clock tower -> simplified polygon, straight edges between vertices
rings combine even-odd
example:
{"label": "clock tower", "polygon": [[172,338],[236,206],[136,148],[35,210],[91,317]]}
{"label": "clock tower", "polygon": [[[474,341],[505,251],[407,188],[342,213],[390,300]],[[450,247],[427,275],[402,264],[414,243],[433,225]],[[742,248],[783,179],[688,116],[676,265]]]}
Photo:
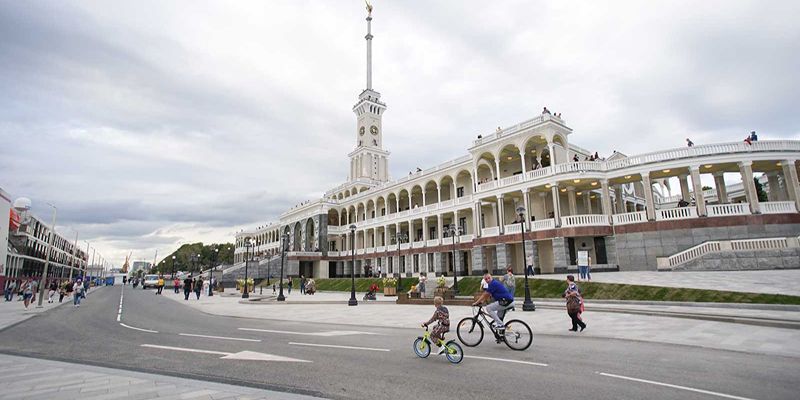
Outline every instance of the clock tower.
{"label": "clock tower", "polygon": [[368,14],[367,19],[367,33],[365,37],[367,44],[367,87],[358,97],[358,102],[354,105],[353,110],[357,117],[356,138],[356,148],[348,155],[351,159],[350,170],[350,180],[365,179],[381,182],[385,182],[389,180],[388,169],[388,157],[390,153],[383,148],[382,116],[387,107],[385,103],[380,101],[380,93],[372,89],[372,47],[371,20],[372,6],[368,4],[367,8]]}

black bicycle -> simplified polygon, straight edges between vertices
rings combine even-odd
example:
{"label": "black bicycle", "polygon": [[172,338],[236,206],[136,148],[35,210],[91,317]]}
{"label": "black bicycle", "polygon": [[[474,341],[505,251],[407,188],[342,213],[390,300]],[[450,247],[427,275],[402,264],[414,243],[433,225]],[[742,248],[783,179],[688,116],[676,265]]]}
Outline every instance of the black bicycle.
{"label": "black bicycle", "polygon": [[[504,330],[501,334],[493,325],[491,316],[484,312],[482,306],[475,306],[473,309],[473,317],[468,317],[463,319],[458,323],[456,331],[459,339],[465,346],[474,347],[482,342],[484,335],[484,324],[488,326],[490,330],[493,334],[497,343],[504,342],[510,349],[521,351],[525,350],[532,344],[533,338],[533,334],[531,328],[524,322],[520,320],[510,320],[504,324]],[[502,320],[506,311],[513,310],[513,305],[505,310],[499,312],[500,319]]]}

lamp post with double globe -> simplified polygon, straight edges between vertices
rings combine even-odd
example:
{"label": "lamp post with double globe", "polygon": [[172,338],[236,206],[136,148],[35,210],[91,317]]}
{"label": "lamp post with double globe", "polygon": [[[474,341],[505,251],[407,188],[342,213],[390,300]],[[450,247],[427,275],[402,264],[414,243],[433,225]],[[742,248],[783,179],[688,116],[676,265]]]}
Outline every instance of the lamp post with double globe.
{"label": "lamp post with double globe", "polygon": [[402,286],[402,271],[400,263],[400,244],[408,240],[408,235],[404,233],[400,232],[395,237],[397,245],[397,256],[398,270],[397,291],[399,292]]}
{"label": "lamp post with double globe", "polygon": [[213,253],[212,254],[213,259],[212,260],[211,266],[209,269],[209,291],[208,295],[209,297],[213,296],[214,289],[213,272],[215,271],[216,267],[216,261],[218,257],[219,249],[220,248],[215,248]]}
{"label": "lamp post with double globe", "polygon": [[279,290],[279,294],[276,301],[285,301],[285,297],[283,293],[283,279],[284,263],[284,259],[285,253],[288,248],[289,242],[289,233],[285,232],[281,237],[282,241],[281,248],[281,266],[280,271]]}
{"label": "lamp post with double globe", "polygon": [[171,280],[174,280],[175,276],[175,264],[176,256],[174,255],[171,257],[172,261],[172,265]]}
{"label": "lamp post with double globe", "polygon": [[453,270],[454,280],[453,291],[454,295],[458,295],[458,270],[459,266],[456,260],[456,237],[458,237],[463,233],[460,227],[452,223],[449,227],[449,233],[453,240],[453,264],[454,268]]}
{"label": "lamp post with double globe", "polygon": [[351,297],[348,302],[348,306],[357,306],[358,304],[355,294],[354,274],[355,268],[355,232],[357,227],[354,224],[349,226],[351,233],[351,253],[352,257],[351,278]]}
{"label": "lamp post with double globe", "polygon": [[250,237],[245,239],[246,254],[245,257],[245,269],[244,286],[244,290],[241,297],[244,298],[249,298],[248,280],[248,276],[249,252],[251,247],[254,247],[254,243]]}
{"label": "lamp post with double globe", "polygon": [[525,249],[525,231],[526,233],[525,224],[525,217],[526,209],[521,206],[516,209],[519,219],[522,240],[523,262],[523,266],[525,270],[525,278],[524,282],[525,294],[525,299],[523,305],[523,311],[535,311],[535,306],[531,299],[529,283],[527,263],[527,257]]}

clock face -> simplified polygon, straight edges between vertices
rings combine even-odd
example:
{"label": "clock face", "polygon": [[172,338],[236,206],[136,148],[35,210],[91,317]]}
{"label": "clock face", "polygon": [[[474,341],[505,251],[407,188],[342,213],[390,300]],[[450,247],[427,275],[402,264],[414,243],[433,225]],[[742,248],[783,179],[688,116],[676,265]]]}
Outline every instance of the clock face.
{"label": "clock face", "polygon": [[362,137],[365,133],[365,127],[361,126],[363,127],[360,127],[359,132],[361,136],[362,134]]}
{"label": "clock face", "polygon": [[378,129],[377,126],[373,125],[370,128],[370,132],[374,135],[376,135],[378,133]]}

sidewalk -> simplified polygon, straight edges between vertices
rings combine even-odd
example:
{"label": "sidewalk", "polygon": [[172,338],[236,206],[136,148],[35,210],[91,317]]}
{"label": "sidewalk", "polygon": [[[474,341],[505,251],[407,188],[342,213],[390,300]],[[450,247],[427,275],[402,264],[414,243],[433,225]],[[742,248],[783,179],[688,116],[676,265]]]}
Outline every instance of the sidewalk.
{"label": "sidewalk", "polygon": [[[593,282],[643,285],[650,286],[677,287],[715,290],[800,296],[800,268],[791,270],[737,271],[667,271],[663,272],[647,271],[607,272],[595,273],[591,274]],[[535,279],[544,279],[565,280],[567,274],[544,274],[535,276]],[[580,276],[576,273],[571,273],[576,279]]]}
{"label": "sidewalk", "polygon": [[[800,312],[752,309],[647,305],[631,305],[597,304],[588,301],[584,319],[589,327],[579,336],[678,344],[728,350],[796,357],[800,357],[800,330],[661,316],[598,311],[603,308],[622,307],[634,307],[641,311],[685,312],[706,313],[736,317],[788,319],[800,323]],[[350,307],[346,305],[350,292],[319,292],[313,296],[304,296],[295,291],[283,302],[276,302],[271,294],[258,301],[243,301],[239,295],[225,292],[223,296],[203,297],[199,300],[184,301],[182,295],[164,296],[209,314],[235,317],[367,326],[403,328],[417,328],[421,320],[428,319],[434,308],[429,305],[398,305],[393,303],[393,299],[378,295],[378,301],[361,302],[362,293],[357,293],[358,306]],[[539,306],[535,312],[523,312],[520,304],[506,319],[521,319],[531,325],[535,335],[540,334],[563,336],[576,336],[574,332],[568,332],[569,319],[559,301],[537,301]],[[453,330],[460,319],[472,315],[472,307],[449,306]]]}
{"label": "sidewalk", "polygon": [[76,368],[76,364],[0,354],[0,368],[6,372],[0,375],[0,385],[3,389],[2,399],[35,399],[50,398],[60,400],[91,400],[124,399],[128,400],[162,398],[179,399],[286,399],[294,400],[315,399],[315,397],[194,380],[85,365]]}
{"label": "sidewalk", "polygon": [[[72,306],[72,297],[65,297],[62,303],[58,303],[58,293],[54,297],[54,303],[48,303],[46,294],[42,303],[42,308],[37,308],[38,300],[38,292],[37,294],[37,301],[32,304],[26,310],[23,301],[17,301],[17,295],[14,296],[12,301],[7,302],[0,296],[0,330],[4,329],[61,305],[67,305]],[[89,294],[99,289],[94,287]]]}

